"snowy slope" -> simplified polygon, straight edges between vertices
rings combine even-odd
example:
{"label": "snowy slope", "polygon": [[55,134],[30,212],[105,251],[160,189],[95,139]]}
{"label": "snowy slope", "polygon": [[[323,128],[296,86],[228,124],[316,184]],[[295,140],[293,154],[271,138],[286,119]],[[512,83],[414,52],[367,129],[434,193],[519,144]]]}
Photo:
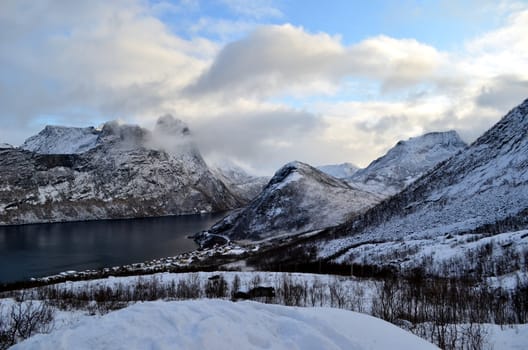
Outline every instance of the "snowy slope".
{"label": "snowy slope", "polygon": [[404,191],[375,207],[359,219],[335,230],[337,234],[348,236],[328,242],[320,253],[324,256],[331,256],[361,242],[432,238],[448,234],[459,234],[472,231],[495,234],[507,230],[527,227],[526,216],[528,209],[528,99],[513,110],[469,147],[440,165],[409,186]]}
{"label": "snowy slope", "polygon": [[317,169],[323,172],[328,175],[335,177],[339,179],[344,179],[349,178],[360,169],[353,164],[345,162],[346,163],[318,166]]}
{"label": "snowy slope", "polygon": [[75,154],[85,152],[95,147],[98,139],[99,131],[92,127],[82,128],[55,126],[46,126],[40,133],[29,138],[20,146],[21,149],[43,154]]}
{"label": "snowy slope", "polygon": [[[121,125],[115,122],[106,123],[100,131],[94,130],[89,139],[96,134],[95,146],[80,154],[40,154],[20,149],[0,149],[0,224],[15,224],[43,222],[173,215],[227,210],[239,207],[243,202],[211,173],[193,142],[188,128],[182,122],[168,116],[159,119],[156,127],[152,132],[133,125]],[[61,149],[53,148],[59,134],[63,136],[69,132],[68,140],[91,129],[48,128],[32,140],[43,147],[38,150],[44,152],[53,152],[78,150],[81,143],[86,146],[86,138],[82,135],[79,142],[65,143],[66,148]]]}
{"label": "snowy slope", "polygon": [[239,166],[230,161],[225,160],[220,163],[218,162],[211,165],[211,170],[215,175],[218,178],[235,194],[246,201],[249,202],[258,195],[269,181],[269,177],[252,175],[250,174]]}
{"label": "snowy slope", "polygon": [[367,168],[359,170],[346,180],[353,185],[357,186],[369,191],[380,194],[386,197],[396,194],[412,182],[439,163],[447,159],[465,148],[466,144],[463,142],[455,131],[437,132],[430,133],[417,137],[411,138],[406,141],[400,141],[383,156],[373,161]]}
{"label": "snowy slope", "polygon": [[13,347],[12,349],[194,349],[295,349],[346,349],[351,350],[372,349],[398,349],[415,350],[436,349],[435,346],[389,323],[373,317],[349,311],[326,308],[297,308],[248,302],[235,303],[218,300],[198,300],[194,301],[172,302],[155,301],[138,304],[106,315],[100,318],[90,318],[73,328],[58,331],[45,335],[37,335]]}
{"label": "snowy slope", "polygon": [[[382,242],[362,244],[349,249],[333,261],[339,263],[347,263],[392,266],[396,267],[401,271],[409,271],[419,266],[428,276],[451,277],[463,278],[469,276],[480,278],[485,277],[491,279],[490,284],[499,281],[502,288],[518,280],[526,279],[528,275],[523,271],[528,263],[526,259],[528,255],[528,230],[522,230],[491,235],[487,233],[473,233],[453,235],[442,235],[430,238],[409,238],[404,241],[390,240]],[[325,247],[331,252],[332,245]],[[323,250],[321,255],[329,255]]]}
{"label": "snowy slope", "polygon": [[299,162],[291,162],[279,169],[261,193],[245,209],[236,211],[211,228],[208,233],[227,236],[232,239],[262,239],[287,234],[292,234],[315,230],[342,223],[352,215],[358,214],[379,201],[378,196],[354,188],[342,181],[327,175],[309,165]]}

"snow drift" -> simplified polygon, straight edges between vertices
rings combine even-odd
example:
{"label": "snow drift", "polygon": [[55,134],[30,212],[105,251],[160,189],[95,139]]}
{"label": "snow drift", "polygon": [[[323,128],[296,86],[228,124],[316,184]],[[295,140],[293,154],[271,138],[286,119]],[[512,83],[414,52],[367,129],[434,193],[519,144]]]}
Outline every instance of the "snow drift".
{"label": "snow drift", "polygon": [[13,347],[12,349],[141,349],[281,349],[291,350],[296,349],[345,349],[350,350],[373,349],[398,349],[415,350],[437,349],[435,346],[389,323],[370,316],[350,311],[327,308],[298,308],[248,302],[235,303],[219,300],[198,300],[194,301],[170,302],[158,301],[138,304],[106,315],[100,318],[88,318],[73,328],[61,330],[45,335],[37,335]]}

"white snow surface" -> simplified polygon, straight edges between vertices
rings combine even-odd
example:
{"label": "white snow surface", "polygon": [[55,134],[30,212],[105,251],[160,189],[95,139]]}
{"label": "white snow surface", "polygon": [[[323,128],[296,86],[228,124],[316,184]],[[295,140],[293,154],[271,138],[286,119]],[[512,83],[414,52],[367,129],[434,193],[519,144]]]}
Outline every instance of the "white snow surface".
{"label": "white snow surface", "polygon": [[436,132],[428,133],[418,137],[411,138],[405,141],[400,141],[383,156],[373,161],[367,168],[359,170],[347,179],[351,185],[358,187],[367,191],[373,192],[387,197],[395,194],[441,162],[449,158],[465,148],[467,146],[455,131],[449,131],[447,132]]}
{"label": "white snow surface", "polygon": [[[274,338],[277,333],[281,335],[278,325],[287,324],[290,328],[301,327],[289,338],[292,349],[301,348],[311,349],[316,347],[303,347],[302,337],[314,331],[323,339],[331,334],[328,327],[342,333],[335,339],[350,338],[363,333],[344,327],[350,324],[355,328],[355,322],[377,324],[375,329],[359,328],[369,337],[391,335],[393,330],[386,334],[386,323],[361,314],[328,308],[329,304],[322,302],[321,307],[301,309],[274,306],[249,302],[235,304],[218,300],[196,300],[198,301],[141,303],[135,306],[103,316],[89,314],[83,311],[56,311],[51,334],[35,336],[15,346],[14,349],[56,349],[69,348],[82,349],[91,346],[95,349],[142,348],[164,349],[169,341],[160,338],[174,335],[175,330],[181,331],[180,338],[184,337],[191,348],[208,348],[194,340],[214,339],[216,343],[209,348],[220,349],[227,348],[227,342],[233,339],[224,340],[216,338],[218,333],[224,331],[223,323],[227,323],[229,336],[239,336],[242,340],[233,340],[232,345],[242,349],[258,349],[258,344],[248,344],[253,335],[269,336],[269,349],[281,349],[286,341]],[[242,291],[252,287],[257,276],[262,286],[278,286],[283,278],[291,278],[293,283],[301,283],[305,281],[310,285],[322,283],[328,293],[328,286],[338,281],[349,295],[360,296],[365,312],[371,308],[370,302],[377,282],[369,280],[360,280],[342,276],[320,275],[295,273],[257,272],[217,272],[191,273],[161,273],[145,276],[111,277],[97,280],[59,283],[58,287],[73,291],[80,291],[99,286],[114,288],[132,287],[141,281],[156,280],[163,284],[196,278],[202,284],[207,282],[209,277],[221,274],[230,286],[237,275],[240,279]],[[502,326],[490,324],[483,324],[486,348],[506,350],[525,349],[528,342],[528,324]],[[4,307],[0,311],[7,312],[14,299],[0,299]],[[185,349],[190,347],[180,346],[179,340],[174,340],[173,349]],[[383,340],[376,340],[375,349],[388,344]],[[183,320],[169,310],[178,310]],[[386,349],[400,349],[391,343]],[[211,304],[218,303],[219,307],[212,311]],[[505,287],[502,281],[497,281],[497,286]],[[218,326],[212,324],[212,320],[219,320]],[[125,331],[126,336],[113,334]],[[320,326],[329,319],[325,329]],[[336,327],[332,318],[341,323]],[[282,312],[272,308],[291,310]],[[205,327],[201,321],[211,322]],[[342,349],[356,349],[348,346]],[[406,338],[410,335],[402,331]],[[145,320],[140,319],[145,313]],[[291,343],[298,339],[298,344]],[[351,305],[347,307],[358,310]],[[132,324],[138,320],[139,325]],[[244,315],[251,312],[251,316]]]}
{"label": "white snow surface", "polygon": [[511,350],[525,350],[528,346],[528,324],[509,326],[503,326],[487,324],[486,327],[488,341],[491,349],[504,350],[510,349]]}
{"label": "white snow surface", "polygon": [[331,176],[335,177],[339,179],[345,179],[350,177],[360,169],[352,163],[345,162],[345,163],[338,164],[324,165],[316,167],[319,170]]}
{"label": "white snow surface", "polygon": [[12,349],[200,349],[288,349],[346,349],[350,350],[373,349],[400,349],[415,350],[437,349],[435,346],[389,323],[367,315],[350,311],[327,308],[299,308],[248,302],[235,303],[221,300],[196,300],[192,301],[166,302],[160,301],[141,303],[111,313],[99,318],[87,318],[72,328],[59,330],[45,335],[37,335],[13,347]]}
{"label": "white snow surface", "polygon": [[[494,126],[467,148],[449,159],[416,181],[385,203],[373,209],[361,228],[357,221],[350,225],[352,235],[327,243],[321,250],[320,256],[330,256],[338,252],[363,242],[396,240],[401,239],[429,239],[447,234],[458,234],[467,232],[486,224],[492,224],[510,217],[520,217],[528,208],[528,99],[525,102],[511,111]],[[376,215],[383,219],[375,220]]]}
{"label": "white snow surface", "polygon": [[46,126],[40,133],[29,138],[20,146],[22,149],[31,151],[42,154],[77,154],[85,152],[95,147],[97,143],[99,132],[93,127],[80,128],[76,127],[52,126]]}
{"label": "white snow surface", "polygon": [[[524,257],[528,252],[528,230],[509,232],[494,235],[473,233],[456,235],[442,235],[429,238],[409,237],[404,240],[359,244],[337,257],[334,261],[338,263],[381,264],[397,266],[401,269],[411,270],[412,268],[421,267],[429,274],[442,276],[461,277],[479,267],[484,270],[492,270],[494,277],[490,278],[488,283],[503,288],[513,288],[517,281],[523,281],[528,280],[528,272],[520,271],[515,263],[515,258],[524,261]],[[324,257],[333,254],[337,240],[322,248],[320,255]],[[503,265],[502,272],[495,271],[492,267],[498,264]],[[489,255],[484,254],[487,246],[489,250]]]}

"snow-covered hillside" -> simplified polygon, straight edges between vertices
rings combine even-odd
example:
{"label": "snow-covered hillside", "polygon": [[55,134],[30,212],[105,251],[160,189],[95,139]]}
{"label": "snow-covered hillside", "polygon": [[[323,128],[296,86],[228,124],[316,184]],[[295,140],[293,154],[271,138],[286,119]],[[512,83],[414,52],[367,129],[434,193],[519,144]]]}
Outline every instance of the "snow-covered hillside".
{"label": "snow-covered hillside", "polygon": [[197,300],[193,301],[167,302],[159,301],[142,303],[111,313],[99,318],[87,318],[72,328],[60,330],[44,335],[37,335],[15,346],[11,349],[128,349],[265,349],[348,349],[352,350],[395,349],[417,350],[438,349],[435,346],[389,323],[370,316],[350,311],[326,308],[298,308],[249,302],[236,303],[219,300]]}
{"label": "snow-covered hillside", "polygon": [[367,168],[359,170],[350,163],[323,166],[316,169],[300,162],[292,162],[279,169],[266,187],[245,209],[234,212],[206,232],[196,236],[202,245],[208,238],[211,242],[213,237],[224,236],[230,239],[259,239],[299,233],[338,225],[393,194],[398,192],[425,172],[467,146],[454,131],[444,133],[432,133],[405,141],[401,141],[384,156],[371,163]]}
{"label": "snow-covered hillside", "polygon": [[[299,162],[291,162],[279,169],[264,189],[246,208],[235,211],[209,230],[208,234],[221,235],[234,239],[251,239],[255,240],[279,236],[285,234],[289,235],[307,231],[315,230],[342,223],[352,215],[359,213],[379,201],[377,196],[367,192],[353,188],[344,182],[328,175],[306,164]],[[202,234],[200,238],[208,238],[207,234]]]}
{"label": "snow-covered hillside", "polygon": [[269,177],[263,176],[256,176],[250,174],[239,166],[228,160],[224,160],[223,162],[217,162],[213,164],[210,164],[212,172],[233,192],[238,196],[248,202],[249,202],[258,195],[269,181]]}
{"label": "snow-covered hillside", "polygon": [[347,237],[320,244],[322,256],[333,256],[337,253],[347,254],[347,247],[357,246],[360,242],[434,238],[443,235],[471,232],[494,234],[508,230],[528,227],[526,216],[528,208],[528,99],[513,110],[469,147],[440,165],[412,184],[402,192],[377,206],[357,220],[335,230],[336,235],[346,235]]}
{"label": "snow-covered hillside", "polygon": [[346,179],[351,177],[355,173],[360,169],[352,163],[344,162],[346,163],[318,166],[317,169],[331,176],[335,177],[339,179]]}
{"label": "snow-covered hillside", "polygon": [[[334,259],[332,262],[363,265],[391,266],[400,271],[411,271],[418,267],[429,276],[463,278],[471,276],[478,279],[487,278],[492,286],[499,280],[499,286],[503,288],[509,285],[513,285],[518,281],[528,281],[527,267],[528,263],[528,230],[524,230],[491,235],[487,233],[472,233],[453,235],[444,235],[428,238],[410,237],[404,240],[390,240],[356,245]],[[335,252],[335,246],[331,244],[321,250],[321,256],[328,256]]]}
{"label": "snow-covered hillside", "polygon": [[[115,122],[106,123],[101,130],[72,128],[47,127],[44,131],[27,141],[23,147],[31,147],[40,153],[19,149],[0,149],[0,224],[17,224],[41,222],[134,217],[186,214],[226,210],[238,207],[245,203],[230,191],[209,169],[192,141],[189,130],[185,124],[169,116],[165,116],[159,119],[153,132],[134,125],[121,125]],[[54,154],[70,152],[73,154]]]}
{"label": "snow-covered hillside", "polygon": [[438,164],[464,149],[466,145],[454,130],[448,132],[436,132],[430,133],[417,137],[411,138],[406,141],[400,141],[383,156],[373,161],[367,168],[359,170],[346,179],[350,184],[381,195],[387,197],[395,194],[399,192],[405,187]]}

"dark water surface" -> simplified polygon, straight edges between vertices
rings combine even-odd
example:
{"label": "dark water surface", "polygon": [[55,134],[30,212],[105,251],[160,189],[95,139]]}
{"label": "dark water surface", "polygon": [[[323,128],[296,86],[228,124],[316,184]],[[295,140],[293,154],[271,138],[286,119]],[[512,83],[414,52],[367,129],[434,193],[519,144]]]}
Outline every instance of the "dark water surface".
{"label": "dark water surface", "polygon": [[208,214],[138,219],[96,221],[0,227],[0,283],[26,280],[32,277],[41,277],[69,270],[77,271],[122,265],[158,258],[172,256],[195,249],[196,244],[185,236],[208,228],[226,214],[226,213]]}

